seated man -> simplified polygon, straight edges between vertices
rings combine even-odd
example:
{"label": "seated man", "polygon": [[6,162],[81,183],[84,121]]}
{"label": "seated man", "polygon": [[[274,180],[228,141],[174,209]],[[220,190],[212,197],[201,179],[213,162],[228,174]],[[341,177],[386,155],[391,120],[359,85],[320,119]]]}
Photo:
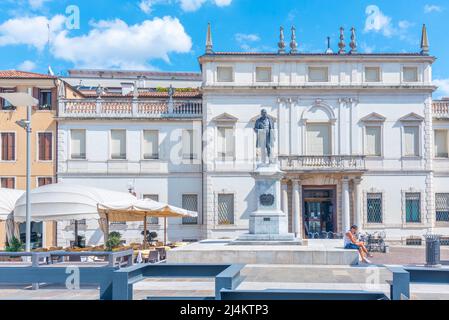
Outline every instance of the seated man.
{"label": "seated man", "polygon": [[365,246],[363,242],[358,242],[356,238],[358,227],[354,225],[351,228],[345,235],[344,240],[344,247],[345,249],[349,249],[358,250],[364,263],[372,263],[367,259],[367,255],[368,257],[372,257],[372,256],[368,251]]}

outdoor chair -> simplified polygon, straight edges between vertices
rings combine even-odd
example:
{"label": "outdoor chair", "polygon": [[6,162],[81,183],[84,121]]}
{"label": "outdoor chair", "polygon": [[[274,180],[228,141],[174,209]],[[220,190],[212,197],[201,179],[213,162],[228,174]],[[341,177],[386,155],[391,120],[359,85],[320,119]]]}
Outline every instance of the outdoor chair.
{"label": "outdoor chair", "polygon": [[151,263],[156,263],[160,261],[160,258],[159,251],[155,250],[153,251],[151,251],[149,252],[148,261],[146,262]]}
{"label": "outdoor chair", "polygon": [[156,248],[157,252],[159,253],[159,257],[161,261],[164,260],[166,260],[166,249],[164,248]]}

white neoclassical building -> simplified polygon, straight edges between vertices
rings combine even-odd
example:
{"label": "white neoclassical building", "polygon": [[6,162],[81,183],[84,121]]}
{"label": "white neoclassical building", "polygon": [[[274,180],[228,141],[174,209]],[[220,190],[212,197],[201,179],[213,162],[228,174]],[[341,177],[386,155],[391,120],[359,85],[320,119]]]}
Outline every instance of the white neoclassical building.
{"label": "white neoclassical building", "polygon": [[[262,109],[266,109],[276,125],[275,156],[285,174],[282,183],[282,209],[288,214],[290,231],[304,238],[344,232],[354,223],[366,232],[384,231],[389,242],[403,244],[430,231],[449,236],[449,101],[432,101],[432,65],[436,58],[430,55],[426,30],[424,26],[420,53],[357,53],[355,30],[351,30],[351,41],[347,49],[342,29],[338,53],[329,48],[324,54],[298,53],[294,28],[291,43],[286,45],[282,29],[278,53],[242,53],[214,51],[209,27],[205,54],[199,58],[201,74],[160,75],[152,78],[149,87],[131,80],[134,74],[118,82],[119,75],[112,76],[119,85],[115,88],[109,83],[110,91],[95,93],[91,98],[86,94],[87,88],[79,86],[60,101],[58,133],[58,179],[122,191],[130,185],[137,194],[199,211],[198,221],[172,221],[169,236],[171,240],[194,240],[208,238],[233,238],[248,231],[249,215],[256,209],[255,182],[251,175],[256,165],[256,138],[253,127]],[[108,72],[96,73],[96,80],[82,72],[65,80],[71,84],[104,81]],[[141,225],[117,225],[130,240],[137,239]],[[174,95],[158,93],[157,88],[177,84],[179,88]],[[88,238],[95,243],[96,226],[92,225]],[[193,80],[201,91],[181,89],[193,86]],[[70,225],[60,227],[70,232]],[[83,97],[72,97],[73,92]]]}

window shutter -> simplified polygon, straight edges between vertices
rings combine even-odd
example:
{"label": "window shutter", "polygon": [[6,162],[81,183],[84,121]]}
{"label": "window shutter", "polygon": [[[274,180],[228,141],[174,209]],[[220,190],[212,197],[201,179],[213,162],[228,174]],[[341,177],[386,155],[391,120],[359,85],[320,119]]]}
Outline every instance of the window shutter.
{"label": "window shutter", "polygon": [[71,158],[74,159],[85,159],[86,157],[86,132],[85,130],[81,130],[73,129],[75,130],[71,130]]}
{"label": "window shutter", "polygon": [[36,106],[40,105],[40,89],[35,87],[32,89],[32,93],[33,97],[39,101],[38,105],[32,106],[34,107],[38,107]]}
{"label": "window shutter", "polygon": [[308,155],[315,156],[331,155],[330,140],[330,129],[329,125],[317,124],[307,125],[307,147]]}
{"label": "window shutter", "polygon": [[417,127],[409,126],[404,127],[405,143],[405,155],[408,156],[419,156],[419,138],[418,140],[419,128]]}
{"label": "window shutter", "polygon": [[155,130],[146,130],[148,131],[144,131],[143,152],[144,153],[143,158],[146,159],[158,159],[159,157],[159,140],[158,138],[159,132]]}
{"label": "window shutter", "polygon": [[446,158],[449,156],[448,151],[448,131],[446,130],[435,130],[435,156],[437,157]]}
{"label": "window shutter", "polygon": [[126,131],[124,130],[111,130],[111,155],[112,159],[119,160],[125,160],[126,158]]}
{"label": "window shutter", "polygon": [[366,127],[366,137],[367,149],[366,151],[368,156],[380,156],[381,154],[381,132],[380,127]]}
{"label": "window shutter", "polygon": [[57,103],[58,99],[57,94],[57,88],[52,88],[51,91],[51,96],[52,110],[57,110],[58,108]]}

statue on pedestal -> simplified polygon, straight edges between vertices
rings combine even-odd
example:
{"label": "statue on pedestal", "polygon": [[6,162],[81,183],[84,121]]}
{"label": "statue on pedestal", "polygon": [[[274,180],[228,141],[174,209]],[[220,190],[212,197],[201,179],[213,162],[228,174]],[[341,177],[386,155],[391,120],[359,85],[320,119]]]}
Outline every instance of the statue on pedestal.
{"label": "statue on pedestal", "polygon": [[274,124],[272,120],[268,115],[267,111],[264,108],[261,112],[261,118],[257,119],[255,125],[254,130],[257,135],[257,140],[256,147],[258,151],[258,161],[260,161],[264,164],[268,163],[272,164],[272,151],[274,147],[275,134],[274,131]]}

